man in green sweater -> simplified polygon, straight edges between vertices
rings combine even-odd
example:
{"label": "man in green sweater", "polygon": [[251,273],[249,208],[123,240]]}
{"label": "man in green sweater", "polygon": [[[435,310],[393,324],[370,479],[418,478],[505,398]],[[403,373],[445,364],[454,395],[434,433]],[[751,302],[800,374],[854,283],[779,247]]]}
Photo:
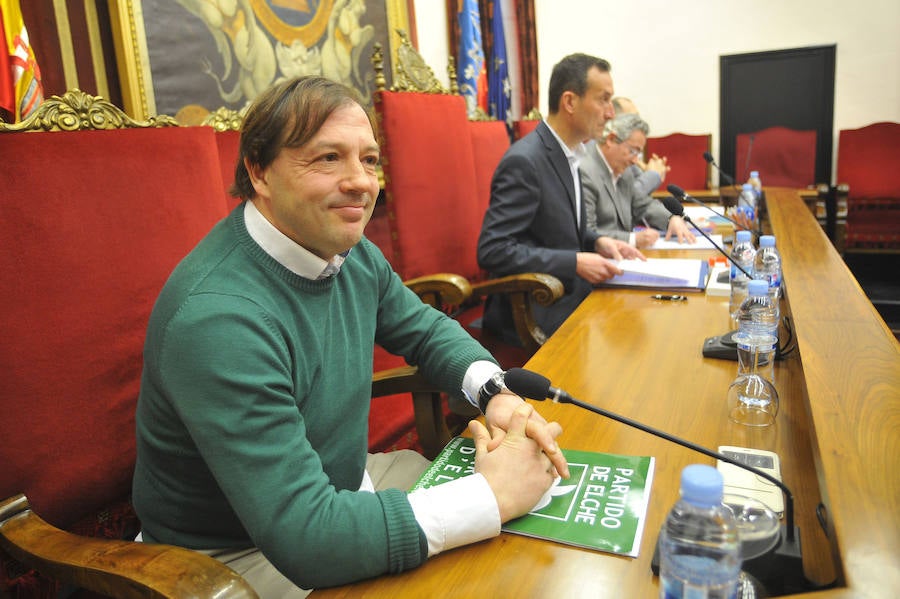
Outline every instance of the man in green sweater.
{"label": "man in green sweater", "polygon": [[[524,400],[502,389],[497,362],[454,321],[425,305],[404,286],[378,249],[362,236],[379,190],[376,174],[379,152],[372,120],[352,89],[314,76],[287,81],[261,94],[244,119],[234,191],[246,200],[212,230],[176,268],[159,297],[149,323],[137,417],[137,459],[132,497],[147,541],[179,545],[214,555],[244,576],[263,597],[303,597],[311,588],[331,586],[416,567],[432,554],[499,534],[500,523],[526,513],[549,487],[556,473],[568,476],[567,465],[554,439],[562,432],[558,424],[545,422]],[[470,426],[477,445],[475,475],[409,494],[402,488],[376,489],[368,470],[383,469],[384,457],[367,456],[367,429],[374,343],[403,356],[443,389],[466,398],[485,412],[490,431],[476,420]],[[385,454],[413,479],[427,464],[421,456]]]}

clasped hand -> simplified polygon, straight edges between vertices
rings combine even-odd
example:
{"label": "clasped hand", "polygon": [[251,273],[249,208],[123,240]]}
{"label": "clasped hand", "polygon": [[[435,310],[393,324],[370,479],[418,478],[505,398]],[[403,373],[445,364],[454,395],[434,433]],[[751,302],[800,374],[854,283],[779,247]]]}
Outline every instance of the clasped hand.
{"label": "clasped hand", "polygon": [[557,422],[549,423],[528,404],[512,393],[501,393],[494,397],[488,405],[487,427],[477,420],[471,421],[469,427],[475,443],[475,470],[485,477],[495,496],[502,522],[521,516],[531,510],[551,485],[557,475],[568,478],[569,472],[566,460],[555,440],[563,430]]}

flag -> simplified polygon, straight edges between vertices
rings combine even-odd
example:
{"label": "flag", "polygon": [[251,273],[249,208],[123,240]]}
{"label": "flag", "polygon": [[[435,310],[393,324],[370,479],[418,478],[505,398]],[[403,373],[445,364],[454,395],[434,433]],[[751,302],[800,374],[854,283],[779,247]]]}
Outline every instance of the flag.
{"label": "flag", "polygon": [[460,36],[457,78],[460,93],[466,100],[469,116],[473,115],[478,107],[487,112],[487,77],[482,46],[478,0],[462,0],[458,16]]}
{"label": "flag", "polygon": [[12,77],[12,70],[8,54],[5,30],[3,24],[3,17],[2,10],[0,10],[0,108],[6,111],[9,115],[13,115],[15,111],[15,88]]}
{"label": "flag", "polygon": [[[39,106],[43,99],[43,89],[41,83],[40,71],[29,43],[28,35],[24,23],[19,0],[0,0],[0,19],[5,40],[0,52],[0,81],[0,106],[8,109],[17,122],[27,117]],[[10,86],[14,92],[14,98],[8,98]]]}
{"label": "flag", "polygon": [[498,120],[505,121],[511,130],[512,124],[512,116],[509,110],[511,102],[511,86],[508,73],[508,69],[506,48],[501,7],[502,2],[498,0],[493,0],[492,5],[491,27],[493,44],[491,49],[490,66],[488,72],[489,114]]}

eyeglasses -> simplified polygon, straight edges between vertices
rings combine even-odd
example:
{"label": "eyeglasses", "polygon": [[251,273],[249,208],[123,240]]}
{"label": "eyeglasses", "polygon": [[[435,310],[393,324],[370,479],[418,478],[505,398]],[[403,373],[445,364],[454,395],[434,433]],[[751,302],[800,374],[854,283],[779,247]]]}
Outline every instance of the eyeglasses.
{"label": "eyeglasses", "polygon": [[620,145],[624,145],[630,152],[631,156],[635,157],[639,157],[642,153],[642,149],[631,146],[627,144],[623,141],[617,137],[616,138]]}

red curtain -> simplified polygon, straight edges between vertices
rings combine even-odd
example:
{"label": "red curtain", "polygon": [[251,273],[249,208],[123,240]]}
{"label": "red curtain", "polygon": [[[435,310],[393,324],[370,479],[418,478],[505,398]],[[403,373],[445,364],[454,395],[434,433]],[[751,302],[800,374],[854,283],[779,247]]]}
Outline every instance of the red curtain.
{"label": "red curtain", "polygon": [[535,26],[536,20],[534,4],[534,0],[519,0],[516,4],[516,25],[518,38],[519,58],[521,82],[521,104],[523,116],[533,109],[539,107],[539,87],[536,30]]}

